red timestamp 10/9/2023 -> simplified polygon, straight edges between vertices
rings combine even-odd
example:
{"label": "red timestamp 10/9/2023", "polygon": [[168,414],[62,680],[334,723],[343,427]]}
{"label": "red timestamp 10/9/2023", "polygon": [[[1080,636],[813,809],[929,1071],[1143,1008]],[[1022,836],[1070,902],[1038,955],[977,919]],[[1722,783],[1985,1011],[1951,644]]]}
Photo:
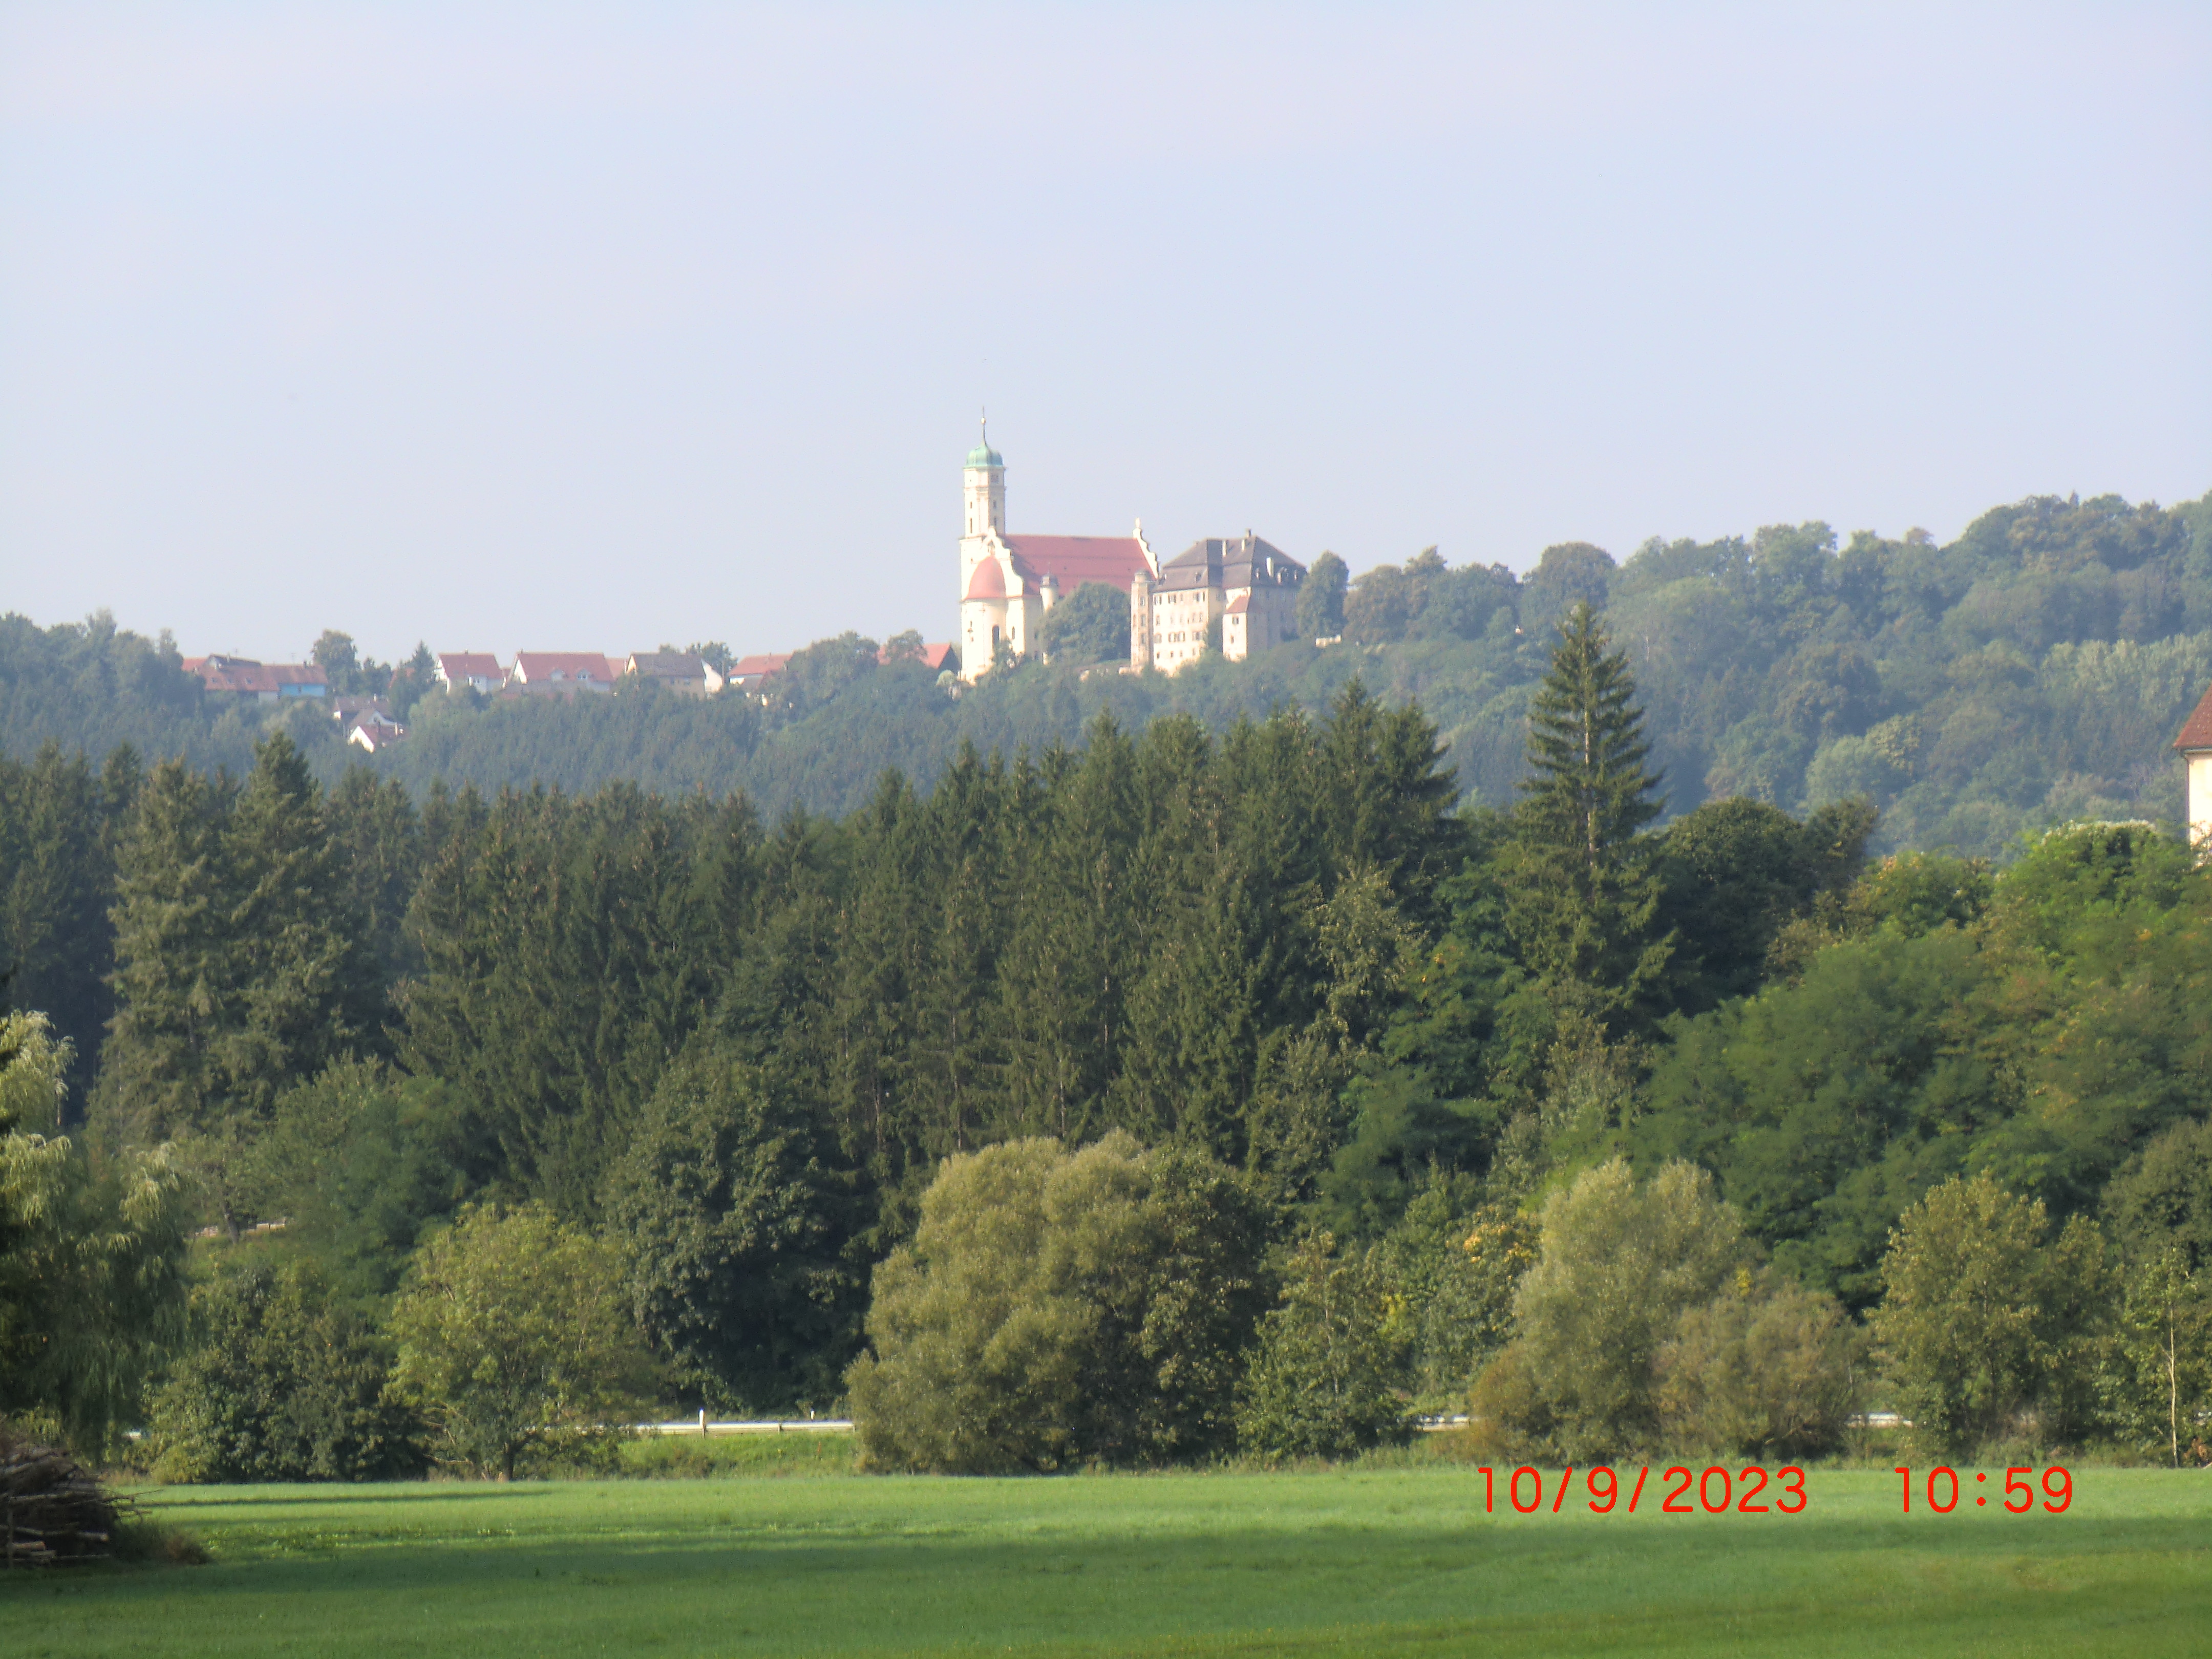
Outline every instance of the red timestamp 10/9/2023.
{"label": "red timestamp 10/9/2023", "polygon": [[[1959,1509],[1964,1490],[1959,1473],[1948,1466],[1937,1466],[1925,1471],[1922,1496],[1924,1509],[1937,1514],[1951,1514]],[[2000,1508],[2014,1515],[2028,1514],[2038,1506],[2039,1486],[2030,1479],[2039,1473],[2033,1467],[2015,1466],[2004,1470]],[[2069,1471],[2054,1464],[2041,1470],[2040,1488],[2041,1507],[2050,1514],[2063,1513],[2070,1505],[2074,1488]],[[1914,1471],[1902,1466],[1893,1470],[1902,1480],[1902,1513],[1913,1513],[1915,1492]],[[1992,1478],[1989,1473],[1977,1471],[1970,1475],[1973,1487],[1987,1487]],[[1977,1491],[1972,1508],[1990,1508],[1990,1491]]]}
{"label": "red timestamp 10/9/2023", "polygon": [[[1696,1473],[1683,1465],[1661,1470],[1659,1489],[1650,1507],[1665,1515],[1800,1514],[1808,1507],[1804,1469],[1792,1465],[1772,1472],[1759,1465],[1735,1469],[1716,1464]],[[1615,1513],[1622,1499],[1622,1474],[1606,1465],[1578,1470],[1571,1465],[1559,1474],[1548,1506],[1544,1502],[1547,1482],[1543,1473],[1532,1466],[1521,1466],[1504,1474],[1503,1496],[1512,1510],[1522,1514],[1562,1513],[1580,1472],[1587,1495],[1581,1504],[1594,1514]],[[1625,1513],[1638,1514],[1651,1470],[1645,1465],[1636,1469],[1633,1489],[1628,1492]],[[1497,1513],[1500,1472],[1490,1468],[1479,1468],[1485,1480],[1485,1512]]]}

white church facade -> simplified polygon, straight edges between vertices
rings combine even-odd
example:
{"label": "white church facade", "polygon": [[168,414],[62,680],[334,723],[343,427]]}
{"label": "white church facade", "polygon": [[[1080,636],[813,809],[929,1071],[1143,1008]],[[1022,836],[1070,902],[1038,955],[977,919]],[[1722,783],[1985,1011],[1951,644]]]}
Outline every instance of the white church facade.
{"label": "white church facade", "polygon": [[962,678],[975,681],[1006,654],[1018,658],[1034,650],[1044,612],[1088,582],[1103,583],[1129,596],[1131,672],[1176,672],[1203,655],[1217,630],[1221,654],[1233,661],[1294,637],[1297,593],[1305,568],[1249,531],[1241,538],[1203,539],[1162,566],[1137,525],[1127,538],[1010,533],[1006,527],[1004,457],[988,446],[987,432],[963,467],[963,531],[959,545],[960,620],[957,638]]}

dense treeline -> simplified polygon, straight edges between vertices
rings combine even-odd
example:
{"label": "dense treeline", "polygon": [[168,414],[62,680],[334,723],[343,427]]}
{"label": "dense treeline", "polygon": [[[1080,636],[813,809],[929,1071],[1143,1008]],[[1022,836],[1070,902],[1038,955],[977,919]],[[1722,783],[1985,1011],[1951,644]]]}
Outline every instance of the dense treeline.
{"label": "dense treeline", "polygon": [[[1942,854],[1868,860],[1877,809],[1856,797],[1801,815],[1737,795],[1662,820],[1662,753],[1630,661],[1587,594],[1556,618],[1509,810],[1459,803],[1435,722],[1349,684],[1318,719],[1291,705],[1220,732],[1175,715],[1010,760],[965,748],[927,790],[890,771],[857,811],[764,819],[742,795],[405,787],[360,769],[326,790],[287,732],[264,736],[243,775],[43,754],[5,774],[15,1008],[0,1054],[0,1401],[97,1441],[149,1400],[168,1468],[191,1475],[345,1477],[442,1463],[498,1473],[593,1454],[600,1427],[643,1398],[756,1410],[853,1404],[876,1466],[985,1468],[1350,1451],[1468,1398],[1498,1450],[1589,1460],[1667,1443],[1806,1455],[1836,1444],[1874,1379],[1943,1449],[2101,1440],[2178,1458],[2200,1433],[2212,1364],[2212,1055],[2199,1014],[2212,968],[2212,889],[2190,849],[2140,823],[2085,822],[2027,842],[2008,867]],[[187,1212],[211,1231],[180,1301]]]}
{"label": "dense treeline", "polygon": [[[1511,801],[1527,705],[1548,659],[1551,625],[1579,599],[1603,612],[1641,686],[1670,811],[1741,794],[1798,813],[1863,795],[1884,811],[1876,845],[2003,856],[2019,832],[2086,816],[2178,819],[2181,799],[2164,746],[2212,672],[2212,496],[2168,509],[2104,498],[2039,497],[1989,512],[1945,547],[1917,531],[1894,540],[1806,523],[1709,543],[1650,540],[1622,562],[1583,543],[1551,548],[1523,577],[1498,566],[1449,567],[1435,549],[1351,580],[1334,554],[1316,558],[1299,627],[1337,647],[1285,646],[1243,665],[1205,659],[1172,679],[1085,670],[1116,649],[1109,595],[1073,596],[1054,663],[1026,662],[966,690],[854,635],[809,647],[758,700],[736,692],[702,704],[642,689],[577,702],[429,696],[427,653],[398,667],[356,662],[345,635],[326,632],[313,651],[347,690],[386,690],[411,714],[415,737],[374,763],[420,796],[434,781],[492,791],[542,784],[585,794],[620,779],[660,793],[746,794],[770,822],[792,806],[842,817],[866,806],[884,769],[896,765],[926,788],[969,743],[988,755],[1073,743],[1101,712],[1133,732],[1167,714],[1189,714],[1213,734],[1290,703],[1318,718],[1355,677],[1388,702],[1419,701],[1440,728],[1459,789],[1494,807]],[[40,630],[16,617],[0,627],[0,741],[20,759],[47,740],[98,757],[126,740],[142,752],[245,772],[265,721],[283,725],[327,784],[349,762],[336,730],[309,710],[224,707],[178,671],[173,649],[93,623]]]}

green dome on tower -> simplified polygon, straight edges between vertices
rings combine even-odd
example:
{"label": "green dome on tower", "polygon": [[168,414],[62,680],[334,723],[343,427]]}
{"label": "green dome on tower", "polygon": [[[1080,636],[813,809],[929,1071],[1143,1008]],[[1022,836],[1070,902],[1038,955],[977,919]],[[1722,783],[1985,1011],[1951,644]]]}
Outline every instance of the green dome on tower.
{"label": "green dome on tower", "polygon": [[979,422],[979,444],[969,453],[964,465],[969,469],[985,468],[1004,468],[1003,456],[988,445],[988,423],[986,419]]}

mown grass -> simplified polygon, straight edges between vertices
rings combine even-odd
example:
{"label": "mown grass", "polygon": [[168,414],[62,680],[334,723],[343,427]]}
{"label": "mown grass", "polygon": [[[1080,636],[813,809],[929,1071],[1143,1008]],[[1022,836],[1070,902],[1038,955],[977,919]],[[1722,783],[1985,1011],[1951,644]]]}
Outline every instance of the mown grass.
{"label": "mown grass", "polygon": [[1025,1480],[761,1479],[343,1487],[167,1489],[148,1496],[152,1516],[203,1540],[212,1564],[15,1575],[0,1586],[0,1651],[11,1655],[350,1655],[958,1653],[1398,1655],[2203,1653],[2212,1634],[2212,1478],[2149,1470],[2078,1471],[2069,1513],[2012,1516],[1966,1504],[1951,1516],[1899,1516],[1894,1475],[1816,1470],[1803,1516],[1661,1516],[1647,1495],[1638,1516],[1485,1514],[1480,1474],[1441,1463],[1425,1468]]}
{"label": "mown grass", "polygon": [[647,1436],[622,1444],[617,1455],[620,1474],[648,1478],[764,1477],[853,1474],[855,1455],[854,1437],[849,1432],[794,1431],[697,1437],[688,1435]]}

